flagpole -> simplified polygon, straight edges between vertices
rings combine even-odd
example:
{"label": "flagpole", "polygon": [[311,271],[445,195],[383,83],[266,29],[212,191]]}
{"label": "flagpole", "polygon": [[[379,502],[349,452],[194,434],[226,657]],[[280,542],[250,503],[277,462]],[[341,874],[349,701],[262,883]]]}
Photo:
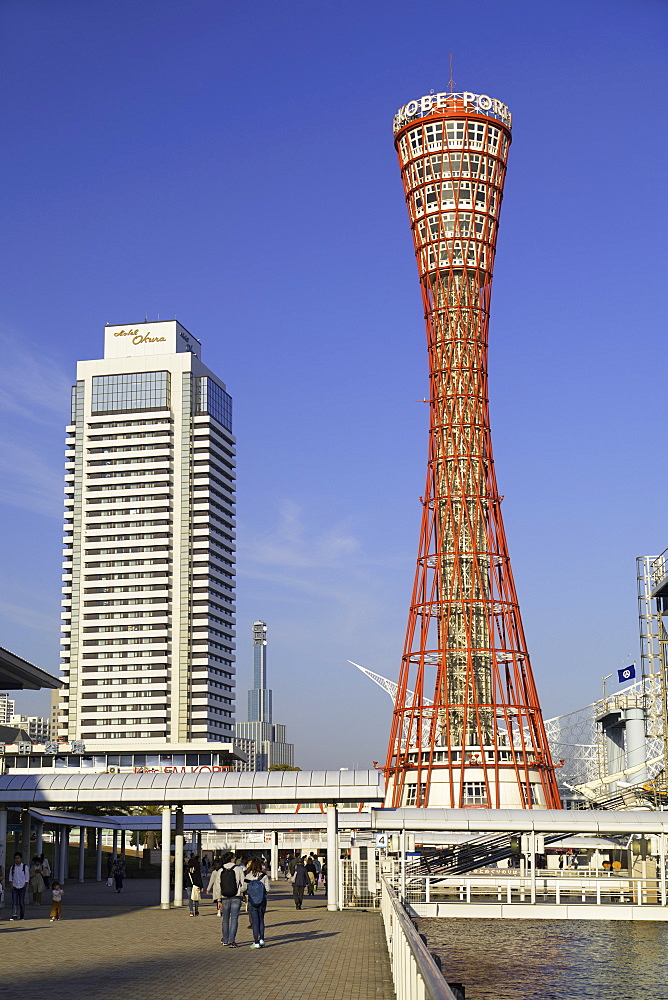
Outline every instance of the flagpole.
{"label": "flagpole", "polygon": [[611,678],[614,675],[612,674],[607,675],[602,678],[602,697],[604,703],[606,699],[606,680]]}

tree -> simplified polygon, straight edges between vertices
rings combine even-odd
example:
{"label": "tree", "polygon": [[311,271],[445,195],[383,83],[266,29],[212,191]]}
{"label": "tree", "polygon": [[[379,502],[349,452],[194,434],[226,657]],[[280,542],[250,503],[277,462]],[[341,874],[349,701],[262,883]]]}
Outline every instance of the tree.
{"label": "tree", "polygon": [[284,765],[270,765],[268,769],[270,771],[299,771],[303,770],[300,767],[288,765],[282,764]]}

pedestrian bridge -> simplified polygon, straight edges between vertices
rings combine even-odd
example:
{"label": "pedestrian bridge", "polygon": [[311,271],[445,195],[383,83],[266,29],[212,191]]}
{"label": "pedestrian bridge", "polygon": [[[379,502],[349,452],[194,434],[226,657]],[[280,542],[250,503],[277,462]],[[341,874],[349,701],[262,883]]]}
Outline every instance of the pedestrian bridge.
{"label": "pedestrian bridge", "polygon": [[283,803],[296,805],[306,802],[335,803],[357,808],[361,803],[382,803],[385,794],[381,771],[374,770],[345,770],[339,771],[215,772],[197,772],[177,771],[167,772],[99,773],[13,774],[0,776],[0,807],[53,806],[114,806],[122,803],[126,806],[201,805],[210,806],[223,805]]}

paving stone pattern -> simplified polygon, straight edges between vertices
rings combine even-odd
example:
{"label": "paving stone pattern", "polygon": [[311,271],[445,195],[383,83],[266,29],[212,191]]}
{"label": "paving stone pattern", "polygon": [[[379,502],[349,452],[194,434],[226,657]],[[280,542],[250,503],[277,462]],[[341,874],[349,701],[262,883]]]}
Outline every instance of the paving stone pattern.
{"label": "paving stone pattern", "polygon": [[159,910],[159,883],[154,880],[129,880],[121,895],[104,883],[65,884],[62,922],[49,922],[49,905],[27,906],[25,921],[9,922],[10,909],[6,904],[0,912],[0,996],[18,1000],[308,1000],[393,1000],[394,995],[381,915],[362,911],[327,912],[324,893],[305,899],[303,910],[297,911],[283,881],[273,884],[266,915],[266,948],[258,950],[249,948],[252,938],[244,912],[240,916],[236,950],[221,945],[220,919],[208,897],[200,906],[200,917],[189,918],[187,900],[183,909]]}

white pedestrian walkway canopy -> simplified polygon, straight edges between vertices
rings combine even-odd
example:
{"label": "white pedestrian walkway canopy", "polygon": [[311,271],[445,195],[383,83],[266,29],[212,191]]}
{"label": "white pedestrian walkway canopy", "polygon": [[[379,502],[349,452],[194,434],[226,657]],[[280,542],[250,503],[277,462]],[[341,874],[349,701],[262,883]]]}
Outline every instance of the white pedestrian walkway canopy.
{"label": "white pedestrian walkway canopy", "polygon": [[334,803],[351,809],[362,803],[378,803],[383,801],[385,793],[382,772],[374,770],[244,772],[184,772],[99,773],[13,774],[0,776],[0,807],[58,806],[84,806],[93,804],[100,807],[126,806],[203,805],[267,804]]}

